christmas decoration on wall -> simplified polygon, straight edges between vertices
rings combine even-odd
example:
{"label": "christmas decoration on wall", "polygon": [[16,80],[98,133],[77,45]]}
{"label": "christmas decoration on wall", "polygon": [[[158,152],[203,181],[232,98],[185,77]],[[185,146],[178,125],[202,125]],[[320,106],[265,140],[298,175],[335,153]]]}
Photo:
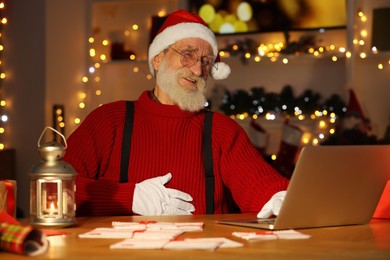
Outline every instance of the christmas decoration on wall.
{"label": "christmas decoration on wall", "polygon": [[284,32],[285,42],[271,43],[260,43],[251,38],[238,39],[225,45],[225,47],[221,48],[222,56],[227,57],[239,57],[243,64],[248,64],[252,59],[256,62],[260,61],[263,56],[274,62],[280,57],[286,58],[290,55],[294,55],[297,56],[306,54],[307,55],[319,56],[321,54],[330,53],[333,61],[337,61],[337,57],[342,57],[345,55],[343,51],[336,51],[336,45],[331,45],[327,46],[319,43],[320,42],[317,38],[315,34],[308,33],[301,36],[295,41],[290,41],[289,32]]}
{"label": "christmas decoration on wall", "polygon": [[[268,154],[264,152],[266,147],[262,146],[259,151],[269,163],[275,167],[283,176],[290,178],[294,169],[296,160],[302,147],[308,145],[356,145],[389,144],[390,140],[386,136],[382,140],[371,134],[370,120],[364,114],[359,102],[353,90],[349,90],[348,105],[339,95],[335,94],[324,100],[320,94],[310,89],[303,91],[301,95],[295,97],[292,85],[286,85],[280,93],[267,92],[264,87],[253,87],[248,91],[240,89],[233,92],[226,90],[220,108],[225,114],[230,116],[243,126],[252,142],[259,148],[253,140],[264,137],[268,138],[268,134],[261,124],[266,122],[258,119],[269,120],[274,120],[278,118],[285,121],[282,127],[282,136],[277,154]],[[245,120],[246,117],[251,117],[249,126]],[[247,127],[252,127],[260,131],[252,131]],[[313,122],[296,123],[304,120]],[[266,146],[268,142],[260,142]],[[306,127],[310,124],[314,127]]]}
{"label": "christmas decoration on wall", "polygon": [[246,113],[252,116],[254,115],[259,116],[265,115],[269,112],[275,113],[279,113],[285,116],[296,116],[305,114],[309,115],[313,114],[317,111],[321,111],[326,110],[334,113],[338,116],[342,116],[346,111],[346,105],[340,96],[336,94],[332,95],[322,103],[321,100],[322,98],[320,94],[310,89],[304,91],[300,96],[296,97],[293,92],[293,87],[290,85],[286,85],[279,94],[274,92],[267,92],[264,87],[253,87],[250,91],[240,90],[233,91],[225,90],[225,94],[222,102],[219,108],[227,115],[234,115]]}
{"label": "christmas decoration on wall", "polygon": [[[293,167],[295,158],[300,148],[307,145],[319,145],[331,135],[335,134],[335,130],[336,120],[343,117],[346,111],[346,106],[341,97],[335,94],[322,102],[322,98],[320,94],[310,89],[303,91],[301,95],[295,97],[292,85],[286,85],[280,93],[267,92],[264,87],[254,87],[248,91],[240,90],[233,92],[226,90],[223,100],[220,106],[222,112],[234,119],[244,128],[253,144],[257,147],[259,151],[265,158],[272,157],[270,161],[275,167],[286,176],[290,176],[290,171]],[[281,127],[282,137],[279,144],[275,143],[273,132],[278,132]]]}

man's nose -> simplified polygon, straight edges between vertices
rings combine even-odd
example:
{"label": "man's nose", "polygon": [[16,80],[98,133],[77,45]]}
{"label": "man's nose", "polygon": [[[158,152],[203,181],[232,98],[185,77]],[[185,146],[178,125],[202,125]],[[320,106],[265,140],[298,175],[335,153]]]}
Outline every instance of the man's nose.
{"label": "man's nose", "polygon": [[190,67],[191,72],[195,75],[199,77],[205,75],[201,75],[203,74],[203,70],[201,60],[198,60],[194,65]]}

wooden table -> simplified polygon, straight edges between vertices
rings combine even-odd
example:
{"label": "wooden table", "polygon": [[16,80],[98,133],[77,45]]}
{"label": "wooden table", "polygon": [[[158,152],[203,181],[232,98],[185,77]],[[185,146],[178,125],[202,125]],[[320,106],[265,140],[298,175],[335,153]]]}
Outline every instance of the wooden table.
{"label": "wooden table", "polygon": [[[303,233],[311,235],[310,239],[296,240],[283,240],[249,241],[234,237],[230,234],[234,231],[261,231],[256,229],[218,224],[214,222],[219,219],[256,217],[255,215],[245,214],[230,214],[226,215],[167,216],[151,217],[134,216],[106,217],[88,217],[78,218],[76,226],[60,230],[71,232],[67,235],[49,237],[51,245],[49,250],[46,254],[34,257],[32,259],[68,259],[72,260],[83,259],[111,259],[115,260],[124,259],[234,259],[331,259],[390,259],[390,220],[373,219],[368,225],[363,225],[297,230]],[[177,251],[167,250],[151,250],[109,249],[110,245],[123,239],[96,239],[78,238],[78,234],[86,232],[98,227],[111,227],[112,221],[152,221],[150,220],[173,222],[204,222],[205,225],[203,231],[185,233],[180,237],[225,237],[245,244],[243,248],[234,248],[218,249],[212,252],[192,250]],[[25,256],[4,252],[0,252],[0,260],[26,259]]]}

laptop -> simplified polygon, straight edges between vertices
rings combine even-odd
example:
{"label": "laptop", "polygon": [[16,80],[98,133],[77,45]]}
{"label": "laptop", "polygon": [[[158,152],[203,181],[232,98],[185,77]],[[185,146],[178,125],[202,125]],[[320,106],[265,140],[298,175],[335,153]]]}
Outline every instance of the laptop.
{"label": "laptop", "polygon": [[218,220],[216,223],[274,230],[311,228],[363,224],[368,223],[371,219],[387,182],[390,178],[390,145],[351,145],[347,146],[307,146],[302,149],[298,159],[283,203],[277,217],[268,219],[248,219]]}

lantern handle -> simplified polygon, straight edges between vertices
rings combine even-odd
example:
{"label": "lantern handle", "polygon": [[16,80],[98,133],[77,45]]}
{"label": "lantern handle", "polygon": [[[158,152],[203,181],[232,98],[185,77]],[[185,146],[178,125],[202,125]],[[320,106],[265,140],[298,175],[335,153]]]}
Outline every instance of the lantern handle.
{"label": "lantern handle", "polygon": [[40,147],[41,140],[44,134],[47,129],[50,129],[55,132],[61,136],[63,140],[65,145],[65,149],[67,148],[67,144],[66,139],[63,134],[60,133],[60,132],[53,128],[49,126],[47,126],[43,131],[40,136],[39,140],[38,141],[38,147]]}

